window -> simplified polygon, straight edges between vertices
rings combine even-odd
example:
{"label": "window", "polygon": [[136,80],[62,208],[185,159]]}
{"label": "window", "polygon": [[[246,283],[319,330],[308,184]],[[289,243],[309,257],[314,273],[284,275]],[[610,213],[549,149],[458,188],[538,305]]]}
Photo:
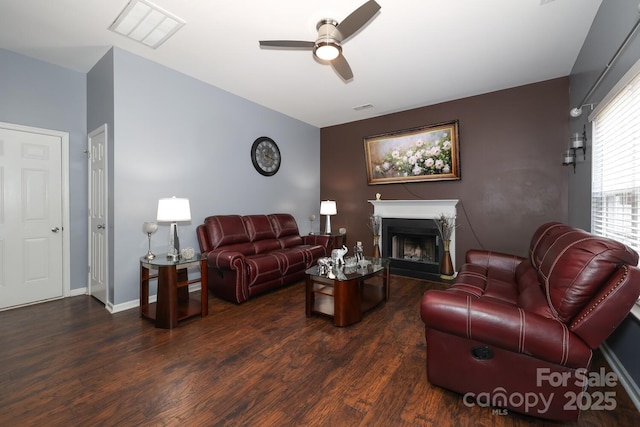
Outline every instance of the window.
{"label": "window", "polygon": [[[628,245],[640,253],[640,65],[636,64],[628,74],[621,80],[589,118],[593,121],[591,231],[596,234],[612,238]],[[633,311],[636,316],[640,318],[640,298]]]}

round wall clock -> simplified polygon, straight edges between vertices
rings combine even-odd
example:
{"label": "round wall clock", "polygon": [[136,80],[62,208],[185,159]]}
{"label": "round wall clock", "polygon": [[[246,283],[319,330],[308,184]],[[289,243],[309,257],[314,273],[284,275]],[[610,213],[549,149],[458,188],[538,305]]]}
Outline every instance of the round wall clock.
{"label": "round wall clock", "polygon": [[280,151],[276,143],[271,138],[262,136],[255,140],[251,148],[251,157],[253,165],[259,173],[265,176],[272,176],[278,171],[281,164],[281,158]]}

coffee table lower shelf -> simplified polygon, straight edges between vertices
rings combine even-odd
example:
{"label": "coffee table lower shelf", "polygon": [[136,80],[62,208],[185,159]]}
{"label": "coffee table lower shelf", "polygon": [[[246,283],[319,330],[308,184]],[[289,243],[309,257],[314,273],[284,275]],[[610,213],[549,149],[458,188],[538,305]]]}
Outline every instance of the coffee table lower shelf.
{"label": "coffee table lower shelf", "polygon": [[362,315],[389,299],[389,274],[388,263],[381,260],[380,264],[366,270],[355,273],[339,275],[340,279],[317,275],[317,268],[313,267],[306,272],[306,313],[307,317],[317,314],[332,318],[336,326],[347,326],[358,322],[362,319]]}

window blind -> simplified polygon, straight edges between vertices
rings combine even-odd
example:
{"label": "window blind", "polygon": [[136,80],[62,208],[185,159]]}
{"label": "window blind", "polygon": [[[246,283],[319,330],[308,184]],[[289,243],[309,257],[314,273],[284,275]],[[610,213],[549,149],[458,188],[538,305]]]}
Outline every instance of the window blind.
{"label": "window blind", "polygon": [[[612,238],[626,244],[640,253],[640,73],[633,77],[593,116],[592,172],[591,223],[591,231],[595,234]],[[640,298],[636,303],[636,311],[640,302]]]}
{"label": "window blind", "polygon": [[640,253],[640,74],[637,74],[594,118],[593,125],[592,168],[592,233],[612,238],[628,245]]}

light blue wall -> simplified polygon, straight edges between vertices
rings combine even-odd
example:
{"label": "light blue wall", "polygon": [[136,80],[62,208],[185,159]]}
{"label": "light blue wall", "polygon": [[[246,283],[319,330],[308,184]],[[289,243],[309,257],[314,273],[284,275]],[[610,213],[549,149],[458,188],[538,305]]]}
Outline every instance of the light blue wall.
{"label": "light blue wall", "polygon": [[[570,99],[572,107],[577,106],[588,92],[600,74],[605,68],[639,17],[638,0],[604,0],[601,6],[574,66],[570,78]],[[591,180],[591,167],[590,144],[588,144],[587,161],[583,163],[578,163],[575,175],[571,172],[569,186],[569,218],[571,224],[589,230],[591,225],[590,208]],[[630,314],[620,327],[612,335],[606,342],[636,383],[636,388],[640,381],[640,371],[637,358],[640,353],[640,321]],[[636,34],[587,103],[598,103],[640,58],[640,36]],[[572,132],[581,132],[585,124],[589,142],[591,138],[591,128],[587,118],[591,110],[587,106],[579,118],[570,118],[570,127]]]}
{"label": "light blue wall", "polygon": [[[122,50],[113,48],[114,109],[113,128],[113,197],[112,201],[113,274],[110,280],[114,287],[113,303],[118,304],[137,299],[139,292],[139,257],[146,252],[147,239],[141,228],[143,222],[155,219],[158,198],[174,196],[190,198],[192,221],[179,227],[182,247],[198,247],[194,228],[208,215],[288,212],[294,215],[302,232],[308,232],[308,215],[319,212],[320,166],[319,159],[320,133],[319,129]],[[255,172],[250,159],[250,148],[254,140],[261,136],[269,136],[279,144],[283,161],[279,172],[274,177],[265,177]],[[152,238],[152,250],[156,253],[166,253],[169,226],[163,224]]]}
{"label": "light blue wall", "polygon": [[[319,129],[263,107],[182,74],[118,49],[111,50],[86,75],[0,49],[0,121],[69,132],[70,142],[71,289],[87,287],[87,159],[85,154],[87,133],[104,123],[108,123],[110,148],[110,255],[109,302],[115,305],[138,300],[138,260],[146,251],[146,236],[141,229],[142,222],[155,219],[158,198],[175,195],[190,198],[193,221],[180,227],[181,245],[197,248],[194,227],[211,214],[289,212],[295,215],[302,233],[309,232],[308,216],[319,212]],[[272,137],[280,145],[283,161],[280,171],[273,177],[263,177],[252,168],[249,153],[252,142],[262,135]],[[168,228],[164,224],[152,238],[152,250],[157,253],[167,252]]]}
{"label": "light blue wall", "polygon": [[87,182],[86,133],[86,75],[40,61],[2,49],[0,49],[0,121],[5,122],[60,131],[69,132],[70,228],[70,277],[70,289],[87,287],[87,217],[86,213],[87,199]]}

